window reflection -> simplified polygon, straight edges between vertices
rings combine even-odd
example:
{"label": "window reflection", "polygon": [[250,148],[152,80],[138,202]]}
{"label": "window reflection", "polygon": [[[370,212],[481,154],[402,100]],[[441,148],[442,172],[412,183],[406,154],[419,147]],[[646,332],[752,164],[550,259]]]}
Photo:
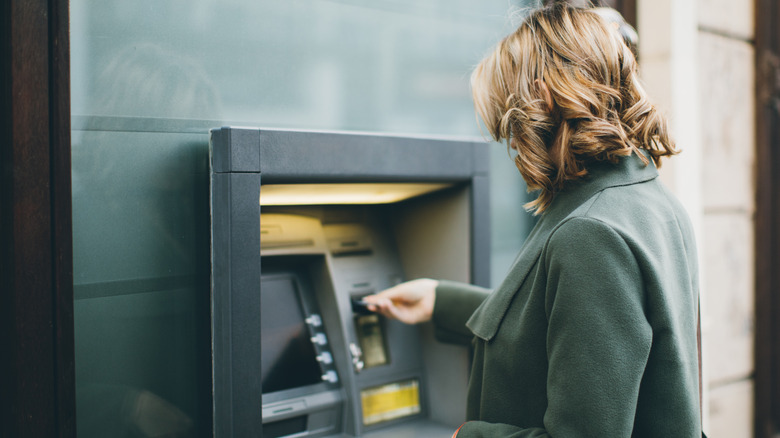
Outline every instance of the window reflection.
{"label": "window reflection", "polygon": [[120,385],[97,384],[78,385],[77,391],[80,413],[78,420],[79,436],[142,437],[184,437],[193,436],[193,420],[168,401],[148,391]]}
{"label": "window reflection", "polygon": [[[77,407],[79,437],[211,436],[211,361],[209,305],[208,129],[230,124],[239,125],[451,135],[479,135],[467,83],[471,68],[510,27],[509,12],[526,4],[517,0],[360,1],[356,0],[275,1],[207,0],[192,2],[181,0],[71,0],[72,158]],[[523,184],[501,146],[493,151],[510,173],[492,187],[504,187],[491,215],[495,218],[517,217],[515,210],[525,202]],[[515,250],[506,242],[521,242],[527,231],[527,223],[501,224],[500,246],[499,262]]]}

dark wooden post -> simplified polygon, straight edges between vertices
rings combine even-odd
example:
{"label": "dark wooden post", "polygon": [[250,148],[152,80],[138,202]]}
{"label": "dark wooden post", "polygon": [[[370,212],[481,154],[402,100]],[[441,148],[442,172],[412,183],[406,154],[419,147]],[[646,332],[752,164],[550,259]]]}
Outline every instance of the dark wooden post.
{"label": "dark wooden post", "polygon": [[584,7],[591,5],[598,6],[604,6],[613,8],[620,12],[628,23],[636,29],[637,25],[636,0],[544,0],[543,4],[547,5],[558,2],[563,2],[572,4],[572,5]]}
{"label": "dark wooden post", "polygon": [[637,27],[637,17],[636,0],[599,0],[602,5],[611,7],[619,11],[627,22],[636,29]]}
{"label": "dark wooden post", "polygon": [[756,293],[755,388],[755,437],[760,438],[774,437],[780,430],[780,336],[780,278],[780,230],[778,226],[780,218],[780,29],[776,25],[780,16],[780,6],[776,0],[755,0],[756,103],[756,121],[757,135],[756,166],[755,269]]}
{"label": "dark wooden post", "polygon": [[6,0],[0,9],[0,161],[0,437],[75,437],[75,405],[70,167],[70,127],[68,2],[64,0]]}

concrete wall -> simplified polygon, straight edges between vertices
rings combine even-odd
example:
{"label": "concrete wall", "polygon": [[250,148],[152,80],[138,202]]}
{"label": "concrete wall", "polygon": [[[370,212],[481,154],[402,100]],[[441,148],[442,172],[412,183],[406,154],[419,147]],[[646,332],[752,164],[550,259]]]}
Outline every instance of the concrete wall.
{"label": "concrete wall", "polygon": [[678,195],[689,210],[697,231],[702,271],[702,320],[704,347],[705,430],[710,437],[751,437],[753,420],[754,320],[753,235],[755,152],[753,2],[726,0],[638,0],[638,20],[642,75],[652,98],[669,117],[672,131],[683,153],[662,170],[662,176]]}

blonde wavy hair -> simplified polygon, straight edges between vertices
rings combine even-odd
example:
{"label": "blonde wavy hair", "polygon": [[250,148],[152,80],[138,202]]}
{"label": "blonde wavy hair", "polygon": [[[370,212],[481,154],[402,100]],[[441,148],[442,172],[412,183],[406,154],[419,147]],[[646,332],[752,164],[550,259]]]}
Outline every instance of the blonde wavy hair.
{"label": "blonde wavy hair", "polygon": [[[533,11],[514,32],[502,40],[495,48],[474,70],[471,80],[475,109],[494,139],[499,142],[506,140],[508,146],[516,151],[515,163],[531,191],[539,191],[538,198],[524,206],[536,214],[544,212],[555,196],[568,182],[580,179],[587,175],[589,164],[598,161],[617,162],[620,156],[628,156],[642,148],[659,167],[661,157],[678,153],[668,133],[666,120],[649,101],[640,83],[635,58],[615,28],[596,12],[559,3]],[[636,153],[646,163],[650,163],[643,153]]]}

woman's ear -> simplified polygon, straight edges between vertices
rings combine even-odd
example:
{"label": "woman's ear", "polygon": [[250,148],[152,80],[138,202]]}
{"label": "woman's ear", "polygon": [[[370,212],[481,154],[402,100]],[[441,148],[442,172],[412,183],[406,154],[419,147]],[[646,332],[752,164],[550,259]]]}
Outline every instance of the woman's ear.
{"label": "woman's ear", "polygon": [[534,86],[536,87],[538,92],[541,94],[547,105],[548,112],[552,112],[554,108],[554,102],[551,94],[546,84],[540,79],[536,79],[534,82]]}

